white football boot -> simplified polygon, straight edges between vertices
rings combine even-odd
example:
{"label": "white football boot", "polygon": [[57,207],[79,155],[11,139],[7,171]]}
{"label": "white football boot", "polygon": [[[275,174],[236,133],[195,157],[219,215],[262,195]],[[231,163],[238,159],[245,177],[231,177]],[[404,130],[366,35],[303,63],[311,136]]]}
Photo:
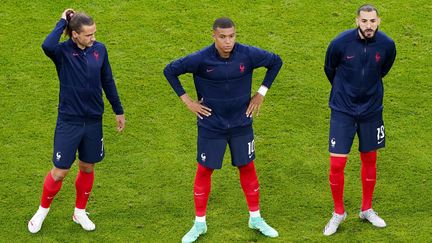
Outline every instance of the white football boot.
{"label": "white football boot", "polygon": [[369,210],[361,211],[359,214],[360,219],[369,221],[371,224],[377,227],[381,228],[386,227],[386,224],[384,220],[380,217],[378,215],[373,209],[367,209]]}
{"label": "white football boot", "polygon": [[337,214],[334,212],[333,211],[332,217],[327,224],[324,229],[323,232],[324,235],[329,236],[335,233],[337,230],[341,222],[344,221],[347,215],[347,214],[345,211],[344,214]]}
{"label": "white football boot", "polygon": [[85,210],[86,209],[81,209],[75,208],[73,217],[72,218],[75,223],[80,224],[83,229],[87,231],[91,231],[95,230],[95,224],[89,219],[88,214]]}
{"label": "white football boot", "polygon": [[31,233],[35,233],[39,232],[46,217],[50,209],[51,208],[44,208],[40,206],[39,207],[39,208],[32,218],[30,220],[28,223],[28,229]]}

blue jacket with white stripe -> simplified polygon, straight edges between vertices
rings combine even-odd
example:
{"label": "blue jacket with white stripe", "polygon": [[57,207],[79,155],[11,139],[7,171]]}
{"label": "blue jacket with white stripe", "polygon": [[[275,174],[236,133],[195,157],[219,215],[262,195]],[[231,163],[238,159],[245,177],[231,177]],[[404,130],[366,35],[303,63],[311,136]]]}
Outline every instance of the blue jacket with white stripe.
{"label": "blue jacket with white stripe", "polygon": [[45,53],[55,64],[60,83],[59,104],[58,109],[59,117],[72,121],[81,122],[92,120],[100,120],[104,111],[104,104],[102,94],[103,90],[113,109],[117,115],[123,114],[123,109],[119,98],[109,62],[106,48],[101,42],[95,42],[92,46],[82,50],[70,39],[64,42],[59,43],[60,38],[67,25],[67,21],[61,18],[54,29],[46,38],[41,47]]}
{"label": "blue jacket with white stripe", "polygon": [[394,62],[396,55],[395,43],[381,31],[377,31],[374,37],[370,39],[361,39],[357,29],[351,29],[342,33],[331,42],[327,50],[325,61],[324,69],[328,79],[332,85],[329,103],[331,109],[349,114],[355,116],[362,116],[381,111],[383,107],[383,98],[384,92],[382,79],[390,70]]}
{"label": "blue jacket with white stripe", "polygon": [[259,48],[236,43],[229,58],[225,59],[220,56],[214,44],[187,56],[174,61],[167,65],[163,73],[178,96],[186,94],[179,80],[178,76],[185,73],[192,73],[198,98],[199,100],[203,99],[203,104],[212,109],[212,115],[198,120],[198,125],[209,129],[218,131],[232,128],[250,126],[253,119],[246,116],[246,111],[251,98],[251,90],[253,70],[260,67],[267,67],[267,72],[261,84],[269,88],[277,75],[282,65],[282,61],[279,56]]}

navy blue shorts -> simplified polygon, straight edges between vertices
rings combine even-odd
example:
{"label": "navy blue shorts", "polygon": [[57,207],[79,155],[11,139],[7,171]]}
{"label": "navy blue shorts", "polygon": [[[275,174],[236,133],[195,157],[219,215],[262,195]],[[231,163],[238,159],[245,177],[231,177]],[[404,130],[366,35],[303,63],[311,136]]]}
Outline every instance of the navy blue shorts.
{"label": "navy blue shorts", "polygon": [[348,114],[332,110],[331,112],[329,142],[329,152],[340,154],[348,154],[350,150],[356,133],[359,139],[359,152],[369,152],[385,147],[385,133],[383,120],[381,111],[362,117],[357,117],[349,115]]}
{"label": "navy blue shorts", "polygon": [[222,164],[227,144],[229,145],[231,156],[231,161],[233,166],[242,166],[249,163],[255,159],[254,146],[254,136],[252,126],[229,129],[221,131],[214,131],[198,126],[197,157],[197,161],[204,166],[213,169],[218,169],[222,168]]}
{"label": "navy blue shorts", "polygon": [[102,121],[94,121],[87,123],[75,123],[58,119],[56,126],[54,140],[54,151],[52,160],[55,166],[56,167],[62,169],[69,169],[75,160],[77,150],[79,155],[80,160],[87,163],[95,163],[100,161],[105,157],[103,142]]}

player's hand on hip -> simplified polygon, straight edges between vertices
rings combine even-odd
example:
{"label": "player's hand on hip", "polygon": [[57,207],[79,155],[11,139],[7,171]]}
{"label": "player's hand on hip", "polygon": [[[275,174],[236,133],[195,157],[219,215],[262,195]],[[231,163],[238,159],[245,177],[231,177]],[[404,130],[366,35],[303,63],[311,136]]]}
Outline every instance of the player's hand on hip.
{"label": "player's hand on hip", "polygon": [[125,126],[125,122],[126,122],[124,114],[120,115],[116,115],[117,129],[118,132],[122,132],[124,130]]}
{"label": "player's hand on hip", "polygon": [[203,99],[202,99],[199,101],[195,101],[190,98],[187,94],[184,94],[181,96],[180,97],[190,111],[194,113],[201,119],[205,116],[207,117],[211,115],[211,108],[208,107],[202,104],[203,103]]}
{"label": "player's hand on hip", "polygon": [[264,100],[264,96],[258,93],[256,93],[251,99],[248,107],[246,112],[246,116],[248,117],[252,117],[254,112],[257,116],[259,115],[259,111],[262,104]]}

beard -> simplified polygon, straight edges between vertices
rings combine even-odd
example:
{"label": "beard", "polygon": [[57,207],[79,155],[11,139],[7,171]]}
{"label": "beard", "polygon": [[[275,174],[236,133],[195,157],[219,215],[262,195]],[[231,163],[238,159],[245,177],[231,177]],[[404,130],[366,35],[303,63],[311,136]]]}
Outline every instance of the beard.
{"label": "beard", "polygon": [[377,29],[371,34],[373,35],[369,36],[366,34],[366,31],[371,30],[369,31],[374,31],[371,29],[365,29],[365,31],[363,31],[359,26],[358,29],[362,36],[366,39],[371,39],[375,37],[377,30],[378,32],[378,26]]}

